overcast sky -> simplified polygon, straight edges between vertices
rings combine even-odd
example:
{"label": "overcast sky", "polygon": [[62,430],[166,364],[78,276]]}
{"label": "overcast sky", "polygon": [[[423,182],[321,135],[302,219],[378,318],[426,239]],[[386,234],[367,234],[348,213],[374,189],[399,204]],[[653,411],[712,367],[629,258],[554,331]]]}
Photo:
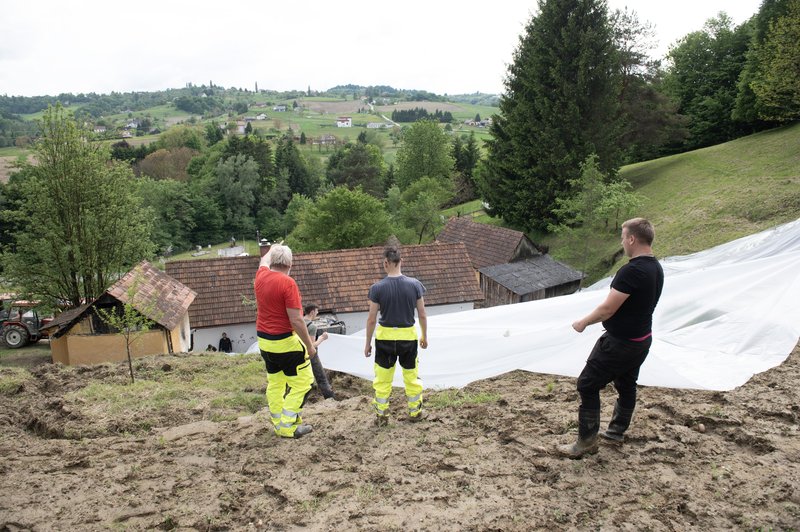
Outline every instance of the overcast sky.
{"label": "overcast sky", "polygon": [[[210,2],[205,0],[139,0],[135,2],[25,0],[4,2],[0,14],[0,94],[29,96],[61,93],[149,91],[213,82],[218,86],[283,90],[324,90],[340,84],[385,85],[406,89],[422,89],[441,94],[501,93],[507,68],[524,27],[537,8],[536,1],[498,0],[483,2],[456,0],[404,0],[400,2],[350,2],[338,0],[305,0],[301,2],[274,2],[266,0],[234,0]],[[738,25],[756,13],[761,0],[609,0],[610,9],[627,7],[637,13],[640,20],[654,23],[658,45],[653,55],[661,58],[675,41],[689,32],[700,30],[707,19],[724,10]]]}

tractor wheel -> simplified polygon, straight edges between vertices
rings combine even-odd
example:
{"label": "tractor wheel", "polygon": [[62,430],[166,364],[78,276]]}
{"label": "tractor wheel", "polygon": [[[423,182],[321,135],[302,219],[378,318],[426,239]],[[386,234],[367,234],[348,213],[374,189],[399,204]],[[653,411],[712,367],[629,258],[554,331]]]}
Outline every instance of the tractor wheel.
{"label": "tractor wheel", "polygon": [[17,325],[8,325],[4,327],[3,338],[8,347],[14,349],[23,347],[28,343],[29,335],[26,329]]}

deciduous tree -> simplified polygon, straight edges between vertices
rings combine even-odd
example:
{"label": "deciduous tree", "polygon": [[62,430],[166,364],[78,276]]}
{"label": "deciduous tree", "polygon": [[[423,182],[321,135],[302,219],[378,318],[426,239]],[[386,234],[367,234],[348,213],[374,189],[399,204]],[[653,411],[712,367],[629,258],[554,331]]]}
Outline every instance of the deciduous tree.
{"label": "deciduous tree", "polygon": [[403,134],[403,143],[397,152],[395,178],[399,186],[404,189],[417,180],[425,176],[439,180],[443,182],[448,180],[454,167],[454,160],[452,156],[452,146],[446,134],[434,121],[423,120],[414,123]]}
{"label": "deciduous tree", "polygon": [[691,134],[684,143],[684,149],[692,149],[712,145],[732,139],[742,133],[742,125],[732,118],[737,94],[737,83],[744,66],[750,35],[746,25],[735,27],[730,17],[721,12],[717,17],[708,20],[702,30],[688,34],[668,53],[672,64],[665,78],[665,90],[678,104],[678,112],[689,117],[689,130]]}
{"label": "deciduous tree", "polygon": [[610,229],[610,221],[614,221],[614,230],[617,230],[622,218],[626,218],[642,202],[639,196],[631,192],[631,186],[627,181],[619,180],[606,185],[607,179],[599,169],[597,158],[593,153],[581,166],[581,175],[569,183],[574,193],[569,197],[557,199],[557,205],[555,212],[560,222],[549,227],[550,230],[564,237],[564,249],[560,253],[574,263],[580,264],[585,272],[588,268],[588,256],[593,240],[592,236]]}
{"label": "deciduous tree", "polygon": [[343,187],[337,187],[316,200],[313,205],[302,210],[299,223],[289,237],[290,242],[297,250],[310,251],[365,247],[384,242],[390,233],[389,218],[381,201],[357,188],[353,190]]}
{"label": "deciduous tree", "polygon": [[54,304],[66,301],[74,307],[95,299],[134,264],[152,254],[154,246],[150,239],[151,221],[134,191],[132,171],[126,163],[112,161],[106,147],[88,142],[89,133],[80,129],[70,114],[58,106],[45,111],[40,124],[42,136],[34,148],[37,165],[23,164],[27,179],[21,184],[24,200],[15,217],[23,222],[23,227],[16,235],[16,252],[4,256],[6,275],[25,295]]}

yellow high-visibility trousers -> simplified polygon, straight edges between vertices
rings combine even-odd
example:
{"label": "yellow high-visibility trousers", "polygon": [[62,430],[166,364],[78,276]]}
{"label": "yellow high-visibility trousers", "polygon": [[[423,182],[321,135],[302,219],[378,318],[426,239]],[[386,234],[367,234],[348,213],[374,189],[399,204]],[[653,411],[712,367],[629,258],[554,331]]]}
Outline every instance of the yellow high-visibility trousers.
{"label": "yellow high-visibility trousers", "polygon": [[[297,427],[302,421],[301,414],[307,396],[311,389],[314,380],[310,362],[307,356],[305,347],[295,334],[288,338],[279,340],[269,340],[259,337],[259,345],[268,373],[266,396],[274,429],[279,436],[292,438]],[[288,352],[283,349],[294,349]]]}
{"label": "yellow high-visibility trousers", "polygon": [[418,375],[418,365],[416,328],[412,327],[404,328],[392,328],[379,326],[376,332],[376,342],[373,387],[375,391],[373,406],[378,416],[388,416],[389,404],[396,364],[399,360],[402,371],[409,416],[416,417],[421,414],[423,400],[422,395],[423,387],[422,382]]}

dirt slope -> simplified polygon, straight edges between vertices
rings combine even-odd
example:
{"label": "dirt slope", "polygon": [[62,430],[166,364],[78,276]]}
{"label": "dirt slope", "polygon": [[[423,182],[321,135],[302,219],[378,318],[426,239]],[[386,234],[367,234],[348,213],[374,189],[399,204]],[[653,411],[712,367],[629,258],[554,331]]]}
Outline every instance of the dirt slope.
{"label": "dirt slope", "polygon": [[[298,441],[279,440],[267,430],[264,414],[216,423],[190,407],[164,414],[159,427],[136,436],[137,413],[111,419],[66,395],[92,382],[125,378],[125,365],[70,369],[48,364],[32,369],[34,380],[0,394],[0,530],[196,529],[201,530],[442,530],[621,529],[625,530],[800,529],[800,389],[800,348],[796,348],[787,362],[729,393],[644,388],[628,441],[622,446],[603,445],[599,454],[576,462],[550,455],[551,445],[574,438],[576,401],[573,379],[517,372],[471,385],[466,392],[499,394],[490,403],[430,408],[430,420],[417,425],[404,421],[396,392],[391,425],[381,429],[372,427],[367,382],[337,373],[333,382],[343,400],[322,402],[313,394],[304,415],[316,432]],[[144,361],[154,368],[176,364],[173,356]],[[610,416],[614,393],[605,390],[603,420]]]}

